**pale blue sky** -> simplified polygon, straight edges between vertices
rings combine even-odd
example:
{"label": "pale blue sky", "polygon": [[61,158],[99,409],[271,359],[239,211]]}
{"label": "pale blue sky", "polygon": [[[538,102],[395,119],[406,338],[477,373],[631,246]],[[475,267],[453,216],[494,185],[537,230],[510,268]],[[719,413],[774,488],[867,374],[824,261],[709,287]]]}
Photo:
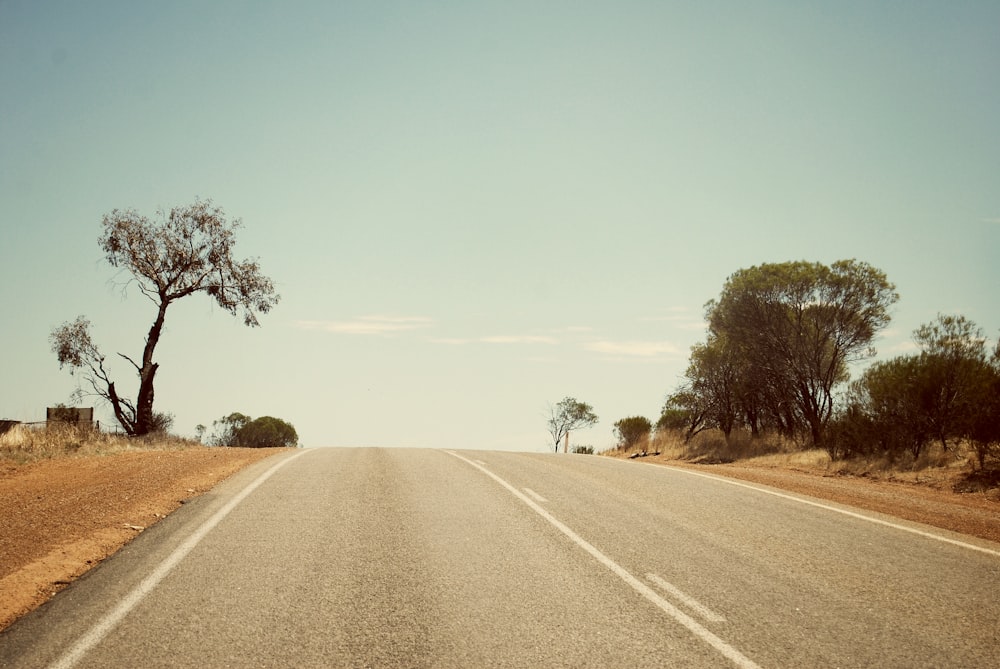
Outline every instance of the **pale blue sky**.
{"label": "pale blue sky", "polygon": [[[51,327],[86,313],[105,352],[138,355],[154,312],[137,290],[123,298],[97,245],[101,216],[116,207],[152,212],[207,197],[246,224],[236,250],[259,258],[284,300],[251,331],[200,295],[171,307],[158,353],[157,409],[174,413],[181,434],[233,411],[282,417],[296,425],[305,445],[403,445],[544,450],[546,407],[568,395],[592,403],[602,422],[573,441],[606,448],[616,419],[641,414],[653,420],[686,366],[689,346],[703,340],[702,308],[734,270],[766,262],[858,258],[885,270],[902,295],[890,331],[877,343],[883,356],[904,350],[913,329],[941,312],[965,314],[995,339],[1000,328],[1000,2],[940,2],[64,2],[0,0],[0,343],[0,418],[40,420],[47,405],[66,400],[76,383],[48,350]],[[125,362],[114,366],[120,385],[132,384]]]}

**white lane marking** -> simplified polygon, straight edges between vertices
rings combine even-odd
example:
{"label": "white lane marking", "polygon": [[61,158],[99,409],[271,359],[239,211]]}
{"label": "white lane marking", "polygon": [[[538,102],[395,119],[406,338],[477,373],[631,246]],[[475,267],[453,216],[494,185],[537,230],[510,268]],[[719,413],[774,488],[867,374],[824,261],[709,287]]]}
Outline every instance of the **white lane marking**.
{"label": "white lane marking", "polygon": [[710,479],[736,486],[753,490],[781,498],[846,515],[852,517],[946,543],[1000,557],[1000,551],[953,539],[940,535],[884,520],[852,511],[763,488],[721,476],[691,471],[684,468],[666,466],[649,463],[640,463],[655,467],[664,467],[670,470]]}
{"label": "white lane marking", "polygon": [[702,604],[656,574],[648,573],[646,578],[671,595],[682,602],[690,609],[694,611],[703,618],[710,622],[719,623],[725,622],[725,618]]}
{"label": "white lane marking", "polygon": [[529,488],[526,487],[522,489],[526,493],[536,501],[540,503],[546,503],[548,500],[536,492]]}
{"label": "white lane marking", "polygon": [[580,547],[636,591],[696,636],[710,645],[741,669],[760,669],[758,665],[662,597],[654,590],[585,540],[515,487],[483,466],[452,451],[444,451],[479,470],[505,488]]}
{"label": "white lane marking", "polygon": [[119,604],[87,631],[66,653],[50,666],[50,669],[69,669],[82,659],[84,655],[105,638],[167,575],[191,550],[242,501],[276,472],[290,462],[309,451],[304,450],[281,461],[262,474],[207,520],[178,547],[155,569],[121,600]]}

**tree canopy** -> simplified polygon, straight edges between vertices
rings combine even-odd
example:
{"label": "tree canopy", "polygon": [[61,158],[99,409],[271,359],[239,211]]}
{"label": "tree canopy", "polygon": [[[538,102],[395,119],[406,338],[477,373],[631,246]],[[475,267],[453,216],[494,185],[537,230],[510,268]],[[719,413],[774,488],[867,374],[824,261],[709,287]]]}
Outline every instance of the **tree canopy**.
{"label": "tree canopy", "polygon": [[621,449],[628,449],[638,444],[648,437],[652,429],[652,425],[650,420],[641,416],[631,416],[633,417],[622,418],[614,423],[614,430],[617,440],[617,446]]}
{"label": "tree canopy", "polygon": [[844,409],[836,422],[835,436],[830,445],[831,455],[839,457],[880,453],[892,456],[906,452],[917,458],[931,442],[937,442],[946,450],[961,441],[969,442],[982,468],[987,457],[1000,443],[1000,347],[991,354],[981,330],[965,317],[939,315],[936,321],[922,326],[914,332],[914,340],[920,348],[920,354],[906,355],[875,363],[851,386]]}
{"label": "tree canopy", "polygon": [[[729,398],[715,397],[720,402],[731,399],[740,404],[743,420],[759,421],[759,409],[767,410],[770,419],[787,432],[807,432],[813,444],[820,444],[834,407],[834,387],[848,379],[847,364],[875,354],[871,346],[876,335],[890,322],[889,308],[899,299],[894,286],[879,269],[855,260],[840,260],[829,266],[802,261],[762,265],[740,270],[729,277],[718,300],[711,301],[705,306],[710,335],[709,346],[715,357],[691,360],[696,372],[704,372],[710,363],[736,365],[735,371],[737,384]],[[727,408],[719,416],[728,421],[734,412]]]}
{"label": "tree canopy", "polygon": [[256,448],[297,446],[298,442],[298,435],[293,425],[281,419],[269,416],[265,416],[254,419],[242,413],[235,412],[213,422],[213,432],[209,439],[210,444],[218,446]]}
{"label": "tree canopy", "polygon": [[259,326],[257,315],[267,313],[280,299],[271,280],[262,274],[257,259],[237,260],[233,255],[235,232],[242,224],[239,220],[228,221],[223,211],[208,201],[196,200],[194,204],[171,209],[168,215],[160,210],[153,221],[132,210],[115,210],[104,216],[99,242],[109,264],[131,274],[124,287],[133,285],[156,306],[156,316],[146,336],[141,358],[137,361],[124,353],[117,354],[135,369],[139,383],[135,401],[123,396],[115,385],[107,360],[91,338],[89,320],[81,316],[54,329],[49,339],[61,367],[69,365],[71,373],[80,373],[94,394],[110,403],[117,419],[128,435],[143,435],[155,430],[154,381],[158,366],[154,359],[155,349],[160,339],[168,307],[177,300],[200,292],[208,295],[222,308],[235,316],[240,315],[247,326]]}

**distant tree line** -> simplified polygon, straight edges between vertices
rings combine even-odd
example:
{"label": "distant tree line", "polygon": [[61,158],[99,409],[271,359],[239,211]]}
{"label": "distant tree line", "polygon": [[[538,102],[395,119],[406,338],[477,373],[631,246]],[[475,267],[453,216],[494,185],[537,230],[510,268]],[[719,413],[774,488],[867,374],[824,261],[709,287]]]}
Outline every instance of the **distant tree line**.
{"label": "distant tree line", "polygon": [[[717,430],[728,443],[733,435],[779,435],[807,447],[822,447],[835,459],[864,455],[918,455],[934,441],[947,450],[961,441],[971,446],[981,468],[1000,443],[1000,345],[990,352],[980,328],[962,316],[942,316],[913,333],[920,352],[874,363],[855,381],[849,384],[849,365],[874,356],[873,340],[890,322],[889,310],[898,299],[894,285],[875,267],[853,259],[827,265],[805,262],[766,264],[740,270],[727,279],[719,298],[706,303],[707,340],[694,346],[682,382],[668,397],[654,429],[681,434],[686,443],[702,431]],[[629,447],[642,437],[644,419],[633,417],[615,422],[619,447]]]}

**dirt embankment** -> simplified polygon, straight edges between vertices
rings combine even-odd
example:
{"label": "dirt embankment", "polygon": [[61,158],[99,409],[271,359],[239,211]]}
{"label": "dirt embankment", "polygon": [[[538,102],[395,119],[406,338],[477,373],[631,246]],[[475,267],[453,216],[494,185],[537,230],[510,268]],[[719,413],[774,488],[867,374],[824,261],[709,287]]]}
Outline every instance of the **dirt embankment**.
{"label": "dirt embankment", "polygon": [[123,546],[136,535],[183,504],[239,470],[285,449],[196,448],[181,450],[121,452],[109,455],[58,458],[20,465],[0,460],[0,630],[42,603],[72,581]]}

